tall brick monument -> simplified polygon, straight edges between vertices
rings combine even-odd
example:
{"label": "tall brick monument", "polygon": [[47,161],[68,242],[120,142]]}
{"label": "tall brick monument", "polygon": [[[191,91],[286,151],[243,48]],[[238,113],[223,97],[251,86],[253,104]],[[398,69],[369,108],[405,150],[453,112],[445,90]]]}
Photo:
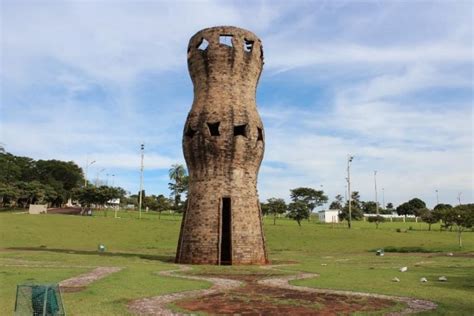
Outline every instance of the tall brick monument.
{"label": "tall brick monument", "polygon": [[183,150],[189,173],[188,205],[182,221],[176,258],[177,263],[206,264],[266,264],[267,260],[260,207],[257,191],[257,176],[264,152],[264,129],[256,107],[256,88],[263,66],[263,51],[260,39],[253,33],[236,27],[222,26],[201,30],[190,39],[188,50],[188,67],[194,87],[194,100],[184,128],[183,143]]}

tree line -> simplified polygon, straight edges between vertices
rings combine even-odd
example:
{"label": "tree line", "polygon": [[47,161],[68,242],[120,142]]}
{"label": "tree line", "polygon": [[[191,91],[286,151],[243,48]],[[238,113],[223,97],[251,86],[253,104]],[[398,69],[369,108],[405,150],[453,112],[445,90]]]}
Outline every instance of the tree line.
{"label": "tree line", "polygon": [[72,197],[74,189],[80,187],[84,180],[82,169],[71,161],[68,162],[56,160],[36,160],[26,157],[17,156],[4,152],[0,152],[0,202],[2,206],[13,206],[26,207],[30,204],[35,203],[46,203],[52,206],[60,206],[67,202],[68,199]]}

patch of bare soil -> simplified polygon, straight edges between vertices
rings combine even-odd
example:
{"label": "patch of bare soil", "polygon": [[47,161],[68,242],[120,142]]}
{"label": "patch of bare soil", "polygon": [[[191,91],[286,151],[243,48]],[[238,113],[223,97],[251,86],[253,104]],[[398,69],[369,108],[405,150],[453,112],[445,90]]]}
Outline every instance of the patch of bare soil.
{"label": "patch of bare soil", "polygon": [[79,207],[66,207],[64,208],[49,208],[47,211],[48,214],[55,214],[74,215],[81,215],[82,209]]}
{"label": "patch of bare soil", "polygon": [[[437,305],[429,301],[409,298],[368,293],[311,288],[291,285],[289,281],[293,280],[318,277],[318,274],[302,273],[294,275],[275,275],[278,266],[260,266],[268,273],[240,274],[228,274],[224,275],[208,274],[194,275],[176,274],[176,272],[188,272],[193,269],[189,266],[179,266],[179,270],[167,271],[160,271],[159,275],[212,282],[213,286],[209,289],[188,291],[132,300],[128,305],[129,310],[134,314],[147,315],[179,315],[175,311],[171,310],[171,306],[183,310],[187,314],[191,312],[205,312],[211,314],[279,315],[337,315],[341,314],[381,312],[391,316],[416,313],[436,309]],[[396,304],[401,304],[405,306],[401,311],[391,311]]]}
{"label": "patch of bare soil", "polygon": [[67,292],[75,292],[83,290],[86,286],[111,274],[123,269],[119,267],[98,267],[91,271],[72,278],[61,281],[59,285],[62,291]]}
{"label": "patch of bare soil", "polygon": [[333,315],[350,314],[356,312],[373,312],[383,310],[395,306],[397,303],[391,300],[366,297],[315,293],[284,289],[262,285],[258,281],[269,276],[255,275],[237,275],[233,276],[225,275],[212,275],[212,277],[234,279],[245,282],[245,286],[234,289],[230,291],[215,293],[197,298],[181,300],[174,303],[175,306],[190,312],[203,312],[211,314],[233,314],[256,315]]}

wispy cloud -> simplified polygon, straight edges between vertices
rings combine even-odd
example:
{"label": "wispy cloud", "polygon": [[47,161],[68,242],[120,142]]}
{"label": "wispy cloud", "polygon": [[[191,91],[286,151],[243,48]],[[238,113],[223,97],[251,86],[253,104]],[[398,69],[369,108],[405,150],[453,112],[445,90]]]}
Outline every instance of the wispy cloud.
{"label": "wispy cloud", "polygon": [[265,52],[265,68],[258,93],[259,109],[266,127],[266,155],[261,170],[259,188],[262,199],[274,196],[287,197],[290,188],[301,185],[322,186],[332,196],[344,191],[345,159],[348,152],[356,156],[353,166],[354,187],[366,199],[373,198],[373,170],[379,170],[380,185],[385,188],[386,199],[398,204],[416,195],[433,204],[437,188],[443,201],[453,203],[459,191],[467,201],[473,199],[473,146],[472,79],[473,53],[472,4],[468,2],[391,2],[327,1],[291,3],[270,1],[240,2],[201,1],[197,2],[69,1],[57,2],[3,1],[1,9],[1,112],[0,140],[12,153],[40,158],[57,158],[75,161],[82,166],[88,158],[98,161],[90,169],[91,178],[102,168],[115,175],[113,180],[134,193],[138,188],[139,143],[146,143],[146,187],[149,192],[162,193],[167,190],[166,170],[173,162],[182,162],[181,135],[184,122],[192,101],[192,86],[186,70],[186,51],[188,39],[199,29],[215,25],[235,25],[252,30],[262,38]]}

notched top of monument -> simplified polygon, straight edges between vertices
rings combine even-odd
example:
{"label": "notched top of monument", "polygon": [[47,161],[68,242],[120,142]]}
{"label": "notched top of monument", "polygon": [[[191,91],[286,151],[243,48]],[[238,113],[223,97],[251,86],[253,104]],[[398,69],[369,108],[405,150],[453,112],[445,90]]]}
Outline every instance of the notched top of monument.
{"label": "notched top of monument", "polygon": [[218,26],[201,30],[191,37],[188,47],[188,65],[191,76],[194,82],[197,76],[202,77],[202,75],[209,77],[215,71],[232,74],[239,73],[244,73],[246,77],[254,77],[258,80],[263,67],[263,48],[260,39],[253,33],[247,30],[231,26]]}

